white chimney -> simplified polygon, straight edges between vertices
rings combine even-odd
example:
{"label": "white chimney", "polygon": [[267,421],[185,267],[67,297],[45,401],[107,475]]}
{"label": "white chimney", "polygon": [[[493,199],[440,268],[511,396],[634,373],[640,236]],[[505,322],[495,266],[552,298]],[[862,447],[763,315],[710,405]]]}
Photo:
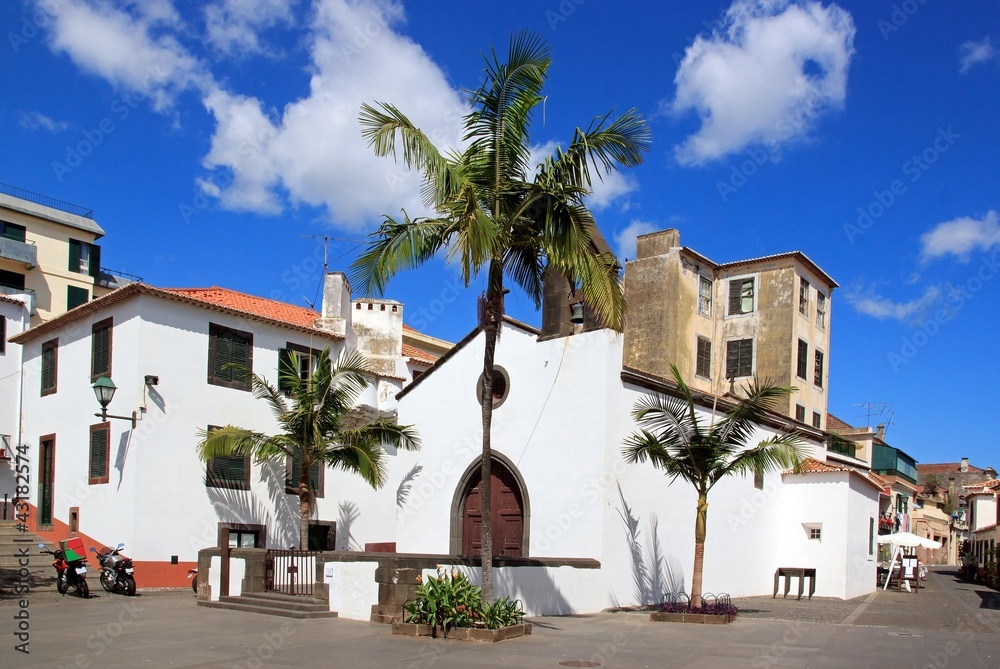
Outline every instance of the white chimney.
{"label": "white chimney", "polygon": [[351,306],[351,288],[346,275],[342,272],[327,272],[324,282],[321,316],[315,323],[316,327],[347,337],[351,328],[352,311]]}
{"label": "white chimney", "polygon": [[960,471],[962,472],[966,472],[968,471],[969,461],[967,457],[963,457],[962,459],[961,457]]}

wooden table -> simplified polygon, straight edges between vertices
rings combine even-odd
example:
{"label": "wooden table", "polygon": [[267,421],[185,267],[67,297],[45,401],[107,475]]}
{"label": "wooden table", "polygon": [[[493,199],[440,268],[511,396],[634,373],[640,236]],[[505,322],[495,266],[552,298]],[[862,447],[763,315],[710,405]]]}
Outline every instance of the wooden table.
{"label": "wooden table", "polygon": [[804,588],[804,583],[806,578],[810,578],[810,585],[808,598],[811,599],[815,592],[816,568],[778,568],[775,573],[774,578],[774,585],[772,598],[776,597],[778,591],[780,576],[785,578],[784,596],[786,599],[790,588],[790,582],[791,578],[795,577],[799,579],[798,597],[800,601],[803,594]]}

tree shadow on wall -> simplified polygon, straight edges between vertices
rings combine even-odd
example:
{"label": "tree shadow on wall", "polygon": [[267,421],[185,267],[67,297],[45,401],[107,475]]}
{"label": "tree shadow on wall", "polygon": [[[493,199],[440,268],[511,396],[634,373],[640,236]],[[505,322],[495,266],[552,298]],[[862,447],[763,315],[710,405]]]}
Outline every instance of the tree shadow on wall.
{"label": "tree shadow on wall", "polygon": [[[271,463],[265,463],[261,466],[259,480],[266,483],[270,504],[256,497],[252,490],[206,486],[207,496],[215,511],[217,522],[224,523],[250,525],[264,525],[267,529],[267,537],[262,537],[266,548],[286,548],[299,545],[299,518],[296,512],[297,505],[290,504],[285,493],[284,478],[277,476],[275,466]],[[210,530],[206,528],[201,539],[209,541]],[[208,545],[215,545],[218,541],[216,536]]]}
{"label": "tree shadow on wall", "polygon": [[346,501],[339,504],[339,519],[337,525],[337,532],[338,536],[336,541],[337,549],[349,551],[354,550],[359,552],[362,548],[351,535],[351,526],[361,515],[358,506],[354,502]]}
{"label": "tree shadow on wall", "polygon": [[[617,511],[624,528],[630,556],[633,584],[633,599],[639,605],[658,604],[665,594],[676,594],[684,592],[684,575],[673,557],[664,553],[658,532],[658,520],[655,512],[649,515],[649,536],[644,547],[642,543],[639,518],[628,504],[619,483],[618,490],[621,506]],[[613,607],[617,607],[621,605],[613,591],[609,596]]]}
{"label": "tree shadow on wall", "polygon": [[398,508],[402,509],[412,490],[413,482],[418,475],[422,472],[423,466],[416,463],[406,474],[400,482],[397,488],[396,495],[396,503]]}

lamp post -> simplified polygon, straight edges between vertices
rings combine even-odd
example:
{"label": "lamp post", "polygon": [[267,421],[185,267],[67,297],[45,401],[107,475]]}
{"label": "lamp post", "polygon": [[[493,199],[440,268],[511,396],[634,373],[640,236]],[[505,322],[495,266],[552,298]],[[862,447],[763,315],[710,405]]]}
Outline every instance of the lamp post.
{"label": "lamp post", "polygon": [[102,422],[107,422],[108,418],[127,420],[131,421],[132,429],[136,429],[137,419],[136,411],[133,411],[130,417],[111,415],[107,414],[107,407],[113,398],[117,388],[110,377],[100,377],[92,386],[97,400],[101,406],[101,412],[93,414],[101,418]]}

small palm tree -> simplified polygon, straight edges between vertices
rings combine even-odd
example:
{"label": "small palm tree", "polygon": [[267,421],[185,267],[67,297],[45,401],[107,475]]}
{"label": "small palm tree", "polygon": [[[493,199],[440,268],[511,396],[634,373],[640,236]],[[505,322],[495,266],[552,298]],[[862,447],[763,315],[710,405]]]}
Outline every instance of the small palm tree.
{"label": "small palm tree", "polygon": [[749,443],[762,419],[775,407],[778,400],[789,395],[795,389],[754,381],[746,387],[746,395],[719,422],[699,416],[692,393],[676,367],[671,366],[679,396],[647,395],[635,403],[632,416],[641,428],[626,439],[623,455],[627,463],[649,462],[673,481],[681,479],[692,485],[698,493],[695,528],[695,553],[692,573],[691,606],[700,608],[709,492],[716,483],[728,476],[752,474],[762,477],[765,473],[790,468],[797,471],[803,454],[800,434],[793,430],[780,433],[753,446]]}
{"label": "small palm tree", "polygon": [[352,414],[357,399],[367,386],[372,373],[364,356],[354,351],[344,351],[332,366],[328,347],[317,356],[316,370],[305,381],[299,377],[299,357],[292,351],[279,368],[280,390],[258,375],[252,374],[252,391],[254,396],[267,402],[282,432],[273,436],[230,425],[216,429],[199,431],[198,455],[204,462],[222,456],[252,456],[257,462],[278,461],[282,466],[289,457],[300,473],[297,489],[300,509],[300,549],[308,550],[308,526],[317,502],[309,473],[314,464],[356,473],[374,488],[382,487],[387,477],[384,446],[413,450],[419,448],[419,438],[414,429],[384,419],[360,426]]}
{"label": "small palm tree", "polygon": [[391,104],[362,105],[360,116],[363,134],[377,155],[397,157],[397,135],[401,140],[401,161],[423,175],[425,200],[436,212],[432,217],[410,219],[404,210],[401,221],[387,216],[364,253],[355,262],[352,278],[364,293],[381,293],[395,273],[420,266],[442,251],[459,264],[466,287],[482,270],[486,275],[486,289],[479,303],[479,324],[486,338],[480,397],[482,401],[483,453],[481,472],[482,533],[481,548],[483,593],[486,601],[492,601],[491,420],[495,346],[504,311],[505,279],[517,284],[539,307],[547,269],[579,284],[589,309],[609,327],[622,329],[626,306],[619,280],[617,258],[597,250],[593,240],[599,233],[583,199],[590,193],[592,171],[600,174],[640,164],[650,144],[649,126],[634,109],[609,122],[609,114],[595,120],[586,131],[577,128],[567,148],[546,159],[533,175],[529,131],[533,109],[544,100],[541,93],[551,61],[548,46],[537,36],[524,32],[512,37],[506,63],[494,52],[487,59],[485,84],[471,95],[471,110],[465,118],[465,151],[442,154],[422,131]]}

